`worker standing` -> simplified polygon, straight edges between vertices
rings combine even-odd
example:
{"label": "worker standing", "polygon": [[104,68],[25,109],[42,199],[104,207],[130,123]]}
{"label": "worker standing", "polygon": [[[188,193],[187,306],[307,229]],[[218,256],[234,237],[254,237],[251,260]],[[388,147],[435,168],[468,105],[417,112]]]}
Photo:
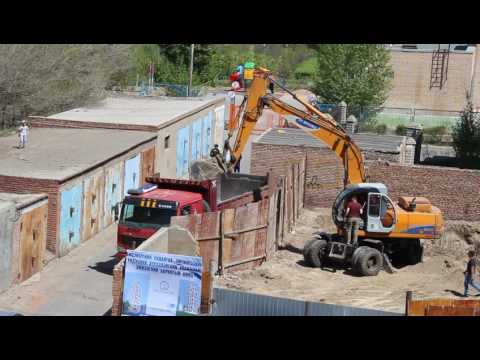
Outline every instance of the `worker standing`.
{"label": "worker standing", "polygon": [[474,288],[479,292],[480,292],[480,288],[474,282],[474,276],[476,273],[476,266],[475,251],[471,250],[469,251],[468,252],[468,261],[466,270],[464,272],[465,277],[464,282],[464,296],[467,297],[468,295],[468,290],[469,286],[473,287]]}
{"label": "worker standing", "polygon": [[345,214],[346,218],[346,222],[347,242],[348,244],[353,243],[354,245],[357,241],[357,232],[359,228],[361,221],[362,221],[361,216],[363,213],[363,209],[361,205],[358,201],[356,196],[354,195],[351,199],[347,205]]}
{"label": "worker standing", "polygon": [[19,148],[25,148],[26,143],[27,141],[27,137],[29,128],[25,120],[22,120],[21,125],[18,129],[19,139]]}

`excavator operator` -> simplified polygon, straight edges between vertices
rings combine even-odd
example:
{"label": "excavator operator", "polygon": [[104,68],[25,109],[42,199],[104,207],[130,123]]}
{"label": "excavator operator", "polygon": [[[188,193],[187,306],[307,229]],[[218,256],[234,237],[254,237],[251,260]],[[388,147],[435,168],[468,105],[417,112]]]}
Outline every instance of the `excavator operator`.
{"label": "excavator operator", "polygon": [[348,203],[346,207],[345,218],[346,216],[345,228],[348,245],[349,243],[355,244],[357,241],[357,232],[359,228],[362,221],[361,217],[363,213],[363,206],[359,203],[356,195],[353,195],[351,199]]}

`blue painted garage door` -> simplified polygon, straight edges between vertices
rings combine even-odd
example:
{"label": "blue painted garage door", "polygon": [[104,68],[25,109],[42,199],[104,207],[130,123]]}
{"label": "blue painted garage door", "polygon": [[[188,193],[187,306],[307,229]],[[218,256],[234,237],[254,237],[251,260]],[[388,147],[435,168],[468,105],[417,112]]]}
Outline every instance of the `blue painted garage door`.
{"label": "blue painted garage door", "polygon": [[124,196],[128,195],[128,190],[138,188],[140,183],[139,179],[140,175],[140,154],[135,155],[137,156],[125,161],[125,166],[124,189]]}
{"label": "blue painted garage door", "polygon": [[192,136],[192,155],[191,160],[198,160],[201,158],[202,152],[201,141],[202,143],[202,119],[200,119],[193,123]]}
{"label": "blue painted garage door", "polygon": [[202,153],[203,157],[205,157],[209,156],[209,153],[213,145],[212,143],[212,139],[213,139],[212,135],[213,112],[210,112],[207,116],[203,118],[202,122],[203,122],[202,131],[203,129],[203,144]]}
{"label": "blue painted garage door", "polygon": [[182,128],[178,131],[177,135],[176,162],[176,174],[177,178],[182,178],[188,176],[189,154],[190,132],[190,126]]}
{"label": "blue painted garage door", "polygon": [[59,255],[62,256],[66,254],[74,247],[80,245],[81,235],[82,198],[83,194],[82,184],[80,184],[71,188],[61,191],[60,216],[59,249]]}

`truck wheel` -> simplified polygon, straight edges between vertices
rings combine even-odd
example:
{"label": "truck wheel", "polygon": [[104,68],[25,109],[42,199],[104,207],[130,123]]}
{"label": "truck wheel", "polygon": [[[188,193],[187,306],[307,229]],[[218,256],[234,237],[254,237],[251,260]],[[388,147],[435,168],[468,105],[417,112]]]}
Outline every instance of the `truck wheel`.
{"label": "truck wheel", "polygon": [[423,247],[419,239],[414,239],[409,245],[406,254],[406,260],[408,265],[415,265],[423,261]]}
{"label": "truck wheel", "polygon": [[376,276],[383,267],[383,259],[381,253],[377,249],[366,247],[366,249],[359,253],[357,258],[356,269],[359,274],[366,276]]}
{"label": "truck wheel", "polygon": [[305,258],[306,261],[310,266],[319,268],[321,267],[325,257],[326,248],[328,243],[327,241],[323,239],[319,240],[317,239],[316,241],[312,243],[309,247],[306,255]]}

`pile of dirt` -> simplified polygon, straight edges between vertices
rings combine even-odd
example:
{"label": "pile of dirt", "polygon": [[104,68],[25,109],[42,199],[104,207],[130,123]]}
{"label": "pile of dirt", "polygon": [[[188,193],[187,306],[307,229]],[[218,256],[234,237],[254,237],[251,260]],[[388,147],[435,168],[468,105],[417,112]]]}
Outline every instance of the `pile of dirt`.
{"label": "pile of dirt", "polygon": [[212,179],[216,178],[219,174],[223,173],[223,171],[219,166],[215,159],[210,159],[208,160],[199,160],[192,162],[189,169],[190,179],[193,180],[200,181],[205,180]]}
{"label": "pile of dirt", "polygon": [[455,260],[461,260],[465,259],[467,250],[473,250],[480,251],[480,222],[454,221],[447,221],[445,224],[445,230],[443,235],[440,239],[425,243],[426,247],[425,250],[427,255],[446,255],[451,257]]}

